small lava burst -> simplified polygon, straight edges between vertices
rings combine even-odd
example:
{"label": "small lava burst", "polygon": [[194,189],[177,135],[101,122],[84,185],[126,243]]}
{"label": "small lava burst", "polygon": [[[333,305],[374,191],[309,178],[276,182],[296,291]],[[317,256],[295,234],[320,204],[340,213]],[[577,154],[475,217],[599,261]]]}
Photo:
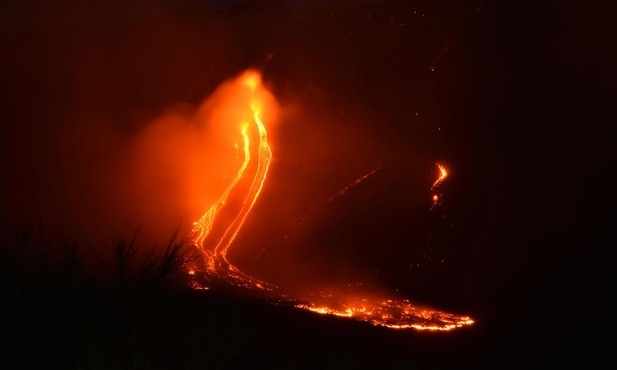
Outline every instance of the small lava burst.
{"label": "small lava burst", "polygon": [[438,163],[436,163],[437,168],[438,167],[440,175],[439,176],[434,182],[431,187],[432,190],[434,190],[447,178],[448,174],[446,167]]}
{"label": "small lava burst", "polygon": [[[187,266],[187,274],[193,278],[191,285],[194,289],[207,290],[214,285],[223,284],[257,292],[275,304],[285,304],[311,312],[348,318],[394,329],[409,329],[439,331],[446,331],[471,325],[475,322],[468,316],[448,313],[412,304],[409,300],[378,296],[369,292],[364,296],[357,297],[341,293],[335,294],[312,293],[297,297],[291,297],[277,287],[244,273],[227,259],[227,253],[259,196],[266,180],[272,156],[266,125],[262,120],[278,107],[262,83],[260,73],[249,69],[232,82],[235,93],[221,103],[239,118],[229,129],[237,141],[231,144],[239,152],[235,173],[221,195],[194,224],[190,237],[202,262]],[[332,197],[329,201],[341,196],[379,170],[378,167],[361,177]],[[444,166],[437,164],[441,174],[431,187],[434,192],[448,175]],[[435,193],[432,198],[436,205],[439,200],[439,194]],[[240,204],[234,208],[229,203]]]}
{"label": "small lava burst", "polygon": [[437,206],[438,206],[441,200],[442,196],[439,187],[448,176],[448,172],[445,166],[441,165],[443,164],[435,163],[439,171],[439,175],[437,179],[433,183],[431,187],[431,191],[433,192],[432,199],[433,203],[431,207],[431,211]]}

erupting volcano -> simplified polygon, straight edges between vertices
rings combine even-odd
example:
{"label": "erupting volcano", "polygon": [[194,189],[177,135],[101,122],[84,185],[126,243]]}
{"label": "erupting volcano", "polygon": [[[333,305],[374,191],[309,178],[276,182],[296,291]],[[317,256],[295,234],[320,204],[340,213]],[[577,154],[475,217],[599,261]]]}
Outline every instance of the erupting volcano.
{"label": "erupting volcano", "polygon": [[[194,280],[191,285],[197,289],[208,289],[211,284],[228,284],[253,291],[258,291],[277,304],[286,304],[320,314],[327,314],[350,318],[389,328],[445,331],[470,325],[474,322],[470,317],[448,313],[412,304],[409,300],[371,292],[352,294],[328,291],[310,292],[301,296],[291,296],[275,285],[267,283],[245,273],[227,259],[228,252],[259,196],[266,181],[273,154],[268,139],[267,127],[269,123],[265,117],[276,117],[277,104],[262,83],[260,72],[249,70],[244,72],[232,82],[234,94],[220,102],[231,127],[225,128],[230,131],[231,144],[235,153],[229,180],[223,192],[195,223],[189,236],[198,254],[198,259],[187,267]],[[430,189],[435,191],[447,176],[446,168],[439,164],[440,176]],[[376,169],[356,181],[351,187],[375,173]],[[434,206],[438,204],[439,196],[436,192],[433,197]],[[340,194],[347,192],[347,187]]]}

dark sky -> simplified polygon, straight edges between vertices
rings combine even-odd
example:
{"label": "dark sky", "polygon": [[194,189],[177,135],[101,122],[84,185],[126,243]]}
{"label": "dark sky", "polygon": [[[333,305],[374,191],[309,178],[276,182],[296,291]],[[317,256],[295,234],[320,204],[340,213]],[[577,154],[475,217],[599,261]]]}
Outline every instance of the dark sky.
{"label": "dark sky", "polygon": [[[529,339],[538,354],[548,346],[553,353],[603,354],[603,344],[588,337],[610,315],[608,250],[610,195],[609,173],[614,168],[607,125],[608,92],[616,85],[607,14],[590,2],[524,1],[509,5],[490,1],[383,2],[377,5],[358,1],[266,3],[163,1],[141,4],[122,2],[87,3],[67,2],[5,2],[0,6],[1,182],[2,219],[5,230],[41,218],[57,227],[82,232],[76,222],[85,216],[118,221],[113,209],[103,207],[115,194],[96,195],[92,206],[87,179],[106,175],[98,172],[73,181],[66,176],[67,131],[79,139],[79,128],[97,125],[128,139],[168,107],[179,102],[198,104],[218,83],[248,67],[259,67],[281,104],[303,112],[279,133],[286,156],[273,171],[273,186],[263,194],[265,204],[277,203],[291,181],[306,192],[284,211],[303,218],[315,203],[321,206],[310,214],[312,228],[297,233],[298,244],[323,245],[290,253],[281,237],[291,227],[282,221],[272,221],[259,238],[239,237],[253,253],[268,239],[271,246],[262,257],[266,263],[278,253],[307,262],[326,254],[330,263],[339,264],[345,255],[355,274],[365,275],[377,265],[396,272],[379,278],[439,304],[470,311],[497,329],[487,331],[487,341],[502,341],[507,355],[513,355],[518,341]],[[425,219],[435,161],[445,161],[453,170],[445,186],[447,225]],[[375,167],[381,171],[347,197],[321,207],[326,199]],[[113,156],[109,140],[93,152],[106,155],[78,160],[108,162]],[[430,266],[419,272],[404,270],[412,260]],[[272,219],[279,213],[256,206],[255,214]],[[307,138],[324,141],[322,151],[312,149]],[[247,267],[259,273],[258,263],[243,257]],[[324,168],[309,164],[317,158],[329,164]],[[375,258],[375,246],[391,251]]]}
{"label": "dark sky", "polygon": [[[128,1],[93,1],[86,3],[76,0],[49,1],[7,1],[0,5],[2,32],[20,32],[61,27],[77,24],[98,24],[112,22],[136,22],[162,15],[177,9],[222,9],[231,6],[255,2],[253,1],[231,0],[156,0],[140,2]],[[320,0],[291,0],[286,2],[266,1],[262,3],[280,4],[293,9],[308,9],[325,5],[362,4],[370,1],[362,1],[336,0],[332,1]]]}

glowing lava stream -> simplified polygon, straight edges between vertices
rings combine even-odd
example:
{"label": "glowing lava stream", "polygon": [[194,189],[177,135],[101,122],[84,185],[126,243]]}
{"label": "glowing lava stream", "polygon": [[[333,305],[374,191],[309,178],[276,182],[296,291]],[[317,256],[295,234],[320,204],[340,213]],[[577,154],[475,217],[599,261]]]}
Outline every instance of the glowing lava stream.
{"label": "glowing lava stream", "polygon": [[447,177],[448,175],[447,169],[442,165],[438,163],[436,163],[437,168],[438,167],[440,174],[438,178],[434,181],[431,187],[431,190],[436,192],[432,195],[433,204],[431,210],[436,206],[439,204],[440,196],[441,195],[437,193],[438,188],[443,182]]}
{"label": "glowing lava stream", "polygon": [[257,167],[248,191],[244,198],[240,209],[222,234],[214,244],[214,248],[208,248],[210,240],[207,239],[211,234],[215,222],[221,211],[227,203],[232,192],[243,178],[246,170],[251,161],[251,142],[250,137],[251,123],[244,122],[239,126],[242,139],[243,152],[244,160],[233,180],[227,187],[221,196],[202,216],[198,221],[194,222],[192,231],[190,235],[196,247],[204,255],[208,273],[215,276],[226,278],[232,278],[243,283],[244,286],[251,286],[263,289],[272,289],[273,287],[245,274],[227,260],[227,251],[237,235],[258,198],[266,178],[272,154],[267,138],[267,131],[260,117],[260,103],[257,99],[257,88],[261,88],[261,76],[255,71],[246,71],[240,80],[241,85],[250,92],[251,98],[250,106],[252,114],[252,122],[257,130],[259,139],[257,149]]}
{"label": "glowing lava stream", "polygon": [[[265,181],[272,157],[272,153],[267,138],[267,130],[261,118],[261,110],[267,108],[267,104],[258,98],[268,91],[262,86],[260,74],[254,71],[247,71],[238,80],[244,92],[248,91],[251,98],[249,102],[252,114],[250,122],[240,122],[238,128],[241,139],[243,160],[232,180],[221,195],[194,224],[190,236],[196,249],[200,252],[204,259],[205,267],[202,272],[197,266],[189,266],[189,274],[197,277],[197,272],[201,272],[206,281],[220,281],[247,289],[265,292],[273,302],[289,304],[295,307],[317,313],[346,317],[394,329],[408,329],[444,331],[471,325],[474,321],[468,316],[457,315],[426,308],[421,308],[404,299],[390,299],[372,295],[358,298],[341,294],[337,295],[321,293],[311,294],[306,298],[293,298],[279,291],[277,287],[266,283],[244,273],[228,261],[227,252],[238,234],[261,192]],[[238,210],[227,208],[226,213],[232,213],[231,221],[221,221],[219,217],[228,204],[231,196],[240,193],[240,184],[250,183]],[[445,168],[438,164],[442,175],[433,185],[432,189],[438,186],[447,175]],[[195,289],[208,289],[208,287],[193,280],[192,285]],[[375,170],[354,182],[355,186],[378,170]],[[257,142],[257,147],[252,149],[251,142]],[[254,168],[254,174],[250,174],[249,168]],[[220,230],[222,222],[228,224]],[[253,132],[258,135],[253,139]]]}
{"label": "glowing lava stream", "polygon": [[448,174],[447,169],[442,165],[438,163],[436,163],[436,165],[438,168],[440,172],[440,176],[435,180],[431,187],[431,189],[435,189],[438,186],[447,178]]}

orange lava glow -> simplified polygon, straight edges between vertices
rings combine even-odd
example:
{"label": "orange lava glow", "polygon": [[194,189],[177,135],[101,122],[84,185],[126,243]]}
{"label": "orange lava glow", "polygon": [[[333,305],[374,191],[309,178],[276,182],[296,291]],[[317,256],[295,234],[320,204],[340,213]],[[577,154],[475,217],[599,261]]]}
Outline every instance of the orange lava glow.
{"label": "orange lava glow", "polygon": [[447,178],[448,174],[447,169],[442,165],[438,163],[436,163],[437,168],[438,167],[440,175],[439,176],[434,182],[431,187],[431,189],[435,189],[437,187]]}
{"label": "orange lava glow", "polygon": [[[277,108],[276,102],[262,84],[261,74],[249,69],[232,82],[231,94],[225,96],[219,103],[222,110],[230,113],[235,119],[227,129],[231,131],[230,137],[234,139],[231,145],[237,151],[233,174],[223,192],[194,224],[190,236],[193,244],[203,258],[203,266],[198,264],[187,266],[187,273],[195,278],[190,285],[195,289],[209,290],[208,284],[223,283],[263,293],[273,302],[286,304],[316,313],[344,317],[394,329],[408,329],[446,331],[471,325],[474,321],[468,316],[457,315],[417,306],[404,299],[386,299],[369,294],[363,297],[349,297],[343,294],[308,294],[304,297],[291,297],[275,286],[259,280],[243,272],[227,260],[227,253],[260,195],[266,180],[273,154],[268,139],[266,124],[262,121],[263,117],[275,117]],[[340,196],[375,173],[376,169],[357,180],[334,197]],[[438,164],[441,174],[431,188],[437,187],[447,176],[446,168]]]}
{"label": "orange lava glow", "polygon": [[318,306],[310,304],[296,304],[297,308],[305,309],[319,314],[353,318],[360,321],[364,321],[376,326],[381,326],[393,329],[410,329],[436,331],[448,331],[470,325],[474,323],[473,319],[467,316],[463,316],[446,313],[426,308],[420,308],[413,305],[407,300],[376,300],[362,299],[356,304],[341,305],[335,308],[331,306]]}
{"label": "orange lava glow", "polygon": [[[261,74],[249,69],[234,81],[232,93],[222,101],[220,110],[228,111],[238,119],[230,129],[235,140],[233,146],[237,152],[240,147],[242,153],[237,153],[236,160],[240,163],[233,178],[217,201],[194,223],[190,236],[195,246],[205,257],[205,266],[210,274],[231,278],[264,290],[269,285],[245,274],[227,260],[228,251],[260,194],[266,178],[272,155],[267,136],[267,130],[261,119],[262,110],[277,110],[273,99],[268,99],[269,94],[261,84]],[[225,225],[221,225],[216,222],[223,212],[231,220]],[[241,199],[239,207],[227,209],[232,196],[236,199]]]}
{"label": "orange lava glow", "polygon": [[431,208],[432,209],[436,206],[437,206],[439,202],[441,197],[440,196],[437,192],[439,187],[448,176],[448,172],[446,168],[442,164],[436,163],[436,165],[439,171],[439,175],[437,179],[432,183],[431,190],[435,192],[432,196],[433,204]]}

